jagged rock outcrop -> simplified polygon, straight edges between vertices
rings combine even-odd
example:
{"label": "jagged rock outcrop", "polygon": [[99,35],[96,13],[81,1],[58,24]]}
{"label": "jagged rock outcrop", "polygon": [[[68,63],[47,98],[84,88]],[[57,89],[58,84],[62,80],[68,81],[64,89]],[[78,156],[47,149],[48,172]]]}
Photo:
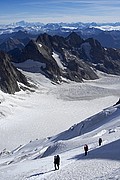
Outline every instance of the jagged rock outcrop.
{"label": "jagged rock outcrop", "polygon": [[24,48],[24,44],[17,39],[10,38],[8,39],[1,44],[0,45],[0,50],[7,52],[12,50],[16,48],[23,49]]}
{"label": "jagged rock outcrop", "polygon": [[69,51],[70,54],[77,56],[76,57],[78,63],[79,59],[85,62],[93,67],[93,63],[95,65],[94,68],[103,71],[107,73],[118,74],[116,75],[120,74],[120,50],[116,49],[109,48],[105,48],[101,46],[100,42],[92,38],[87,38],[89,39],[84,40],[77,34],[74,32],[65,38],[59,36],[55,36],[51,37],[49,34],[48,37],[50,38],[45,38],[46,36],[45,34],[38,37],[37,41],[44,43],[47,45],[48,39],[49,39],[49,47],[54,50],[60,53],[62,58],[61,61],[66,64],[66,61],[69,61],[70,59],[68,60],[64,57],[66,57],[65,52],[68,52],[66,53],[67,55]]}
{"label": "jagged rock outcrop", "polygon": [[79,35],[74,32],[73,32],[65,38],[66,41],[69,46],[76,48],[80,47],[80,46],[84,41]]}
{"label": "jagged rock outcrop", "polygon": [[[56,62],[52,56],[52,51],[48,48],[50,47],[45,46],[44,44],[40,44],[36,42],[33,40],[31,40],[25,47],[18,58],[17,61],[17,63],[19,58],[19,62],[22,62],[28,60],[32,60],[37,61],[41,63],[41,68],[40,72],[42,73],[49,78],[54,81],[57,81],[61,79],[60,76],[60,71],[58,66]],[[14,57],[14,62],[16,62],[15,58]]]}
{"label": "jagged rock outcrop", "polygon": [[87,61],[92,63],[96,69],[97,69],[106,73],[114,74],[116,75],[120,75],[120,50],[109,48],[103,48],[100,43],[96,40],[95,40],[92,38],[86,40],[89,44],[91,48],[90,49],[89,55],[88,58],[86,58]]}
{"label": "jagged rock outcrop", "polygon": [[26,79],[24,75],[13,66],[10,61],[10,57],[5,53],[2,51],[0,51],[0,89],[5,92],[8,93],[12,93],[12,94],[20,90],[19,86],[18,88],[18,83],[16,82],[20,82],[26,85],[28,85],[27,79]]}
{"label": "jagged rock outcrop", "polygon": [[49,46],[50,55],[52,52],[56,52],[59,56],[61,62],[64,67],[64,70],[60,71],[62,76],[66,78],[74,81],[81,82],[84,80],[82,79],[94,79],[98,78],[98,77],[92,68],[86,63],[81,60],[78,55],[74,54],[75,49],[77,48],[79,49],[84,40],[79,37],[76,33],[71,33],[68,37],[64,38],[59,36],[52,36],[45,34],[41,35],[37,38],[36,42],[40,44],[40,43],[45,44],[48,48]]}
{"label": "jagged rock outcrop", "polygon": [[84,40],[77,48],[73,47],[72,50],[71,50],[73,54],[77,56],[81,59],[83,59],[83,61],[87,63],[93,67],[101,71],[112,74],[119,75],[120,75],[120,50],[118,49],[107,48],[103,48],[100,43],[100,42],[92,38],[91,38]]}
{"label": "jagged rock outcrop", "polygon": [[73,81],[81,82],[85,79],[89,80],[90,79],[94,79],[98,78],[98,77],[95,70],[97,69],[107,73],[115,74],[120,75],[120,50],[113,49],[107,48],[103,48],[100,43],[96,40],[92,38],[89,38],[85,40],[80,37],[79,35],[74,32],[72,32],[69,36],[65,37],[66,38],[60,36],[54,35],[56,36],[51,36],[45,33],[46,34],[40,34],[36,40],[36,41],[31,40],[25,47],[21,52],[19,50],[19,57],[17,57],[17,53],[12,52],[12,57],[13,55],[14,62],[22,62],[31,59],[35,61],[37,61],[44,64],[44,68],[42,65],[41,67],[41,71],[40,72],[47,76],[49,78],[54,81],[61,81],[62,77],[69,79]]}

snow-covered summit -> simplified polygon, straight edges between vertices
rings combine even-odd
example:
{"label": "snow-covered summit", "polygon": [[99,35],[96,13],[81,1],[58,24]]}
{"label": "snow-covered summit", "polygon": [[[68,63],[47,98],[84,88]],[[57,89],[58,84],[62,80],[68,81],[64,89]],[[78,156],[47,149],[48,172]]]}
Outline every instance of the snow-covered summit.
{"label": "snow-covered summit", "polygon": [[93,28],[99,29],[105,31],[110,31],[115,30],[120,31],[120,25],[119,21],[118,23],[86,23],[81,22],[69,23],[50,23],[46,24],[38,22],[25,22],[24,20],[22,21],[9,24],[1,24],[0,27],[0,34],[10,33],[12,32],[16,32],[18,28],[18,30],[25,30],[32,33],[43,32],[56,31],[61,30],[61,32],[70,32],[74,30],[82,30],[86,29]]}

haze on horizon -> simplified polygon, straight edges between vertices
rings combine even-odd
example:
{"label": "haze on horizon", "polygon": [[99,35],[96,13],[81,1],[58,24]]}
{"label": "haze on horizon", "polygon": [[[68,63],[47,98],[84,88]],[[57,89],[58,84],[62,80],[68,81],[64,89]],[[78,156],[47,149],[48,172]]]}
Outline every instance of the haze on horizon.
{"label": "haze on horizon", "polygon": [[7,24],[23,20],[29,22],[40,22],[44,23],[65,22],[97,22],[101,23],[106,22],[119,22],[120,20],[120,8],[119,10],[120,5],[120,1],[118,0],[102,0],[98,1],[94,0],[56,0],[25,0],[1,0],[0,3],[1,10],[0,11],[0,24]]}

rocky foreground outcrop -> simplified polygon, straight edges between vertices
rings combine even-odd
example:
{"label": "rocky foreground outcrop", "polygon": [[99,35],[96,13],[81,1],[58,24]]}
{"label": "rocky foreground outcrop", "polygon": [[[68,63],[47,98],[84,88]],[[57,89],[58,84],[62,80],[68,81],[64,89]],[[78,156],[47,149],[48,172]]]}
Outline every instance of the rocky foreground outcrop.
{"label": "rocky foreground outcrop", "polygon": [[10,57],[5,53],[2,51],[0,51],[0,88],[3,92],[8,93],[12,93],[12,94],[20,90],[19,85],[18,87],[18,82],[20,82],[26,85],[29,85],[25,76],[12,65],[10,61]]}

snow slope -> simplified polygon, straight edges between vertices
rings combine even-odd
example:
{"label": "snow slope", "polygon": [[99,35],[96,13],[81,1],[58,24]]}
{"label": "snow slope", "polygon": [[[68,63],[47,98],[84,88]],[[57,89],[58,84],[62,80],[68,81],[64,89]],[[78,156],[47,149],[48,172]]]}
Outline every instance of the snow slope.
{"label": "snow slope", "polygon": [[[99,179],[103,180],[110,179],[120,179],[120,105],[113,106],[118,100],[120,96],[120,77],[118,76],[109,75],[98,72],[99,78],[98,80],[86,81],[83,83],[77,83],[66,80],[66,83],[58,84],[53,84],[47,79],[37,71],[35,66],[29,59],[30,69],[34,70],[30,74],[28,64],[27,67],[28,72],[22,71],[27,77],[30,83],[34,83],[34,87],[29,92],[29,90],[18,92],[13,95],[11,95],[0,92],[0,136],[1,134],[0,143],[0,180],[27,180],[41,179],[52,180],[59,179],[64,180],[75,179],[73,180]],[[53,160],[53,156],[60,153],[61,160],[60,171],[54,171]],[[89,146],[89,151],[88,156],[84,156],[83,146],[87,143]],[[98,138],[102,136],[103,142],[101,147],[98,146]],[[59,58],[55,53],[56,61],[59,62]],[[37,64],[37,68],[41,66],[41,64]]]}
{"label": "snow slope", "polygon": [[[102,111],[70,128],[66,131],[46,139],[32,141],[27,144],[23,146],[20,146],[16,149],[8,153],[4,152],[1,156],[0,161],[0,179],[19,180],[23,180],[27,179],[32,180],[38,180],[42,179],[47,180],[58,180],[56,179],[65,180],[69,180],[73,179],[77,180],[96,179],[100,179],[104,180],[109,179],[120,179],[120,142],[120,105],[108,107]],[[54,172],[53,161],[53,155],[60,154],[61,159],[60,170]],[[84,156],[83,146],[87,143],[89,147],[89,151],[87,156]],[[98,146],[98,137],[102,137],[103,141],[102,146]],[[82,126],[82,132],[81,130],[81,126],[84,122],[84,126]]]}
{"label": "snow slope", "polygon": [[[8,151],[13,149],[21,144],[25,144],[32,140],[44,138],[54,135],[63,131],[67,129],[71,126],[82,121],[87,118],[99,112],[103,109],[112,105],[117,101],[120,96],[120,77],[111,75],[99,74],[100,79],[92,81],[86,81],[82,83],[69,82],[58,85],[53,84],[47,79],[37,71],[35,74],[36,68],[32,61],[29,60],[30,67],[26,66],[34,71],[31,72],[33,73],[22,71],[28,78],[30,82],[34,84],[37,88],[33,88],[33,92],[27,90],[26,92],[22,91],[17,93],[14,95],[5,94],[2,92],[0,92],[0,102],[1,100],[0,109],[0,131],[1,135],[0,142],[0,150],[1,152],[5,147]],[[19,64],[20,68],[23,66]],[[39,66],[37,63],[36,65],[38,68]],[[23,67],[25,67],[25,63]]]}

